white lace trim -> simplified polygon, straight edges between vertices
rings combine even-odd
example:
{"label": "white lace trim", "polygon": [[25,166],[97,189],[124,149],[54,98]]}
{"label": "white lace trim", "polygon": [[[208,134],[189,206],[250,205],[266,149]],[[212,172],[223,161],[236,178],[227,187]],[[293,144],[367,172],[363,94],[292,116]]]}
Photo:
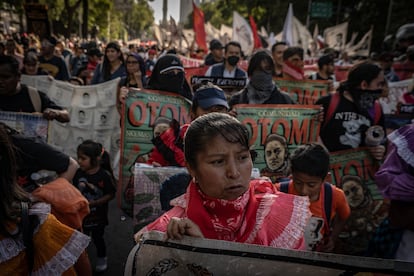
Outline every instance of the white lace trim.
{"label": "white lace trim", "polygon": [[[409,150],[408,143],[405,136],[403,135],[397,130],[389,134],[388,139],[396,145],[398,154],[403,160],[411,166],[414,167],[414,154]],[[406,133],[409,134],[411,133]]]}
{"label": "white lace trim", "polygon": [[[20,254],[25,248],[24,244],[22,240],[22,233],[15,239],[8,237],[0,241],[0,263],[6,262],[11,259]],[[34,236],[38,232],[39,228],[45,221],[47,217],[50,212],[50,205],[42,202],[40,203],[33,204],[29,211],[29,215],[37,215],[39,218],[39,225],[34,229],[33,234]]]}
{"label": "white lace trim", "polygon": [[[309,218],[311,217],[311,212],[309,211],[309,207],[310,203],[308,197],[295,196],[294,201],[294,205],[291,219],[290,219],[289,223],[285,228],[282,233],[271,242],[270,246],[275,247],[280,247],[293,248],[297,243],[303,236],[304,230]],[[303,210],[308,210],[307,216],[303,215],[305,214]]]}
{"label": "white lace trim", "polygon": [[81,254],[85,249],[88,245],[90,241],[89,237],[77,231],[75,231],[69,240],[66,244],[57,254],[40,268],[36,271],[32,273],[33,276],[60,275],[74,265]]}
{"label": "white lace trim", "polygon": [[246,241],[246,243],[252,243],[254,240],[258,231],[259,231],[262,226],[264,220],[267,216],[275,199],[276,199],[276,196],[272,194],[265,194],[262,201],[261,201],[257,210],[257,215],[255,225],[253,228],[251,233]]}

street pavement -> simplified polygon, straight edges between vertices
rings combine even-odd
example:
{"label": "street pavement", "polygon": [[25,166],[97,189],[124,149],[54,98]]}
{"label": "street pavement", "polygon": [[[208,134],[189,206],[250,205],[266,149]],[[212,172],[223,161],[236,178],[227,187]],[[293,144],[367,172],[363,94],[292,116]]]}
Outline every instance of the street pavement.
{"label": "street pavement", "polygon": [[[109,203],[109,224],[105,229],[105,236],[104,236],[107,248],[108,268],[104,273],[94,273],[94,275],[105,275],[112,276],[123,275],[125,265],[129,252],[134,245],[133,238],[133,229],[132,218],[125,216],[125,220],[120,220],[123,213],[117,206],[116,198]],[[92,240],[87,250],[88,252],[92,267],[94,269],[96,262],[96,250]]]}

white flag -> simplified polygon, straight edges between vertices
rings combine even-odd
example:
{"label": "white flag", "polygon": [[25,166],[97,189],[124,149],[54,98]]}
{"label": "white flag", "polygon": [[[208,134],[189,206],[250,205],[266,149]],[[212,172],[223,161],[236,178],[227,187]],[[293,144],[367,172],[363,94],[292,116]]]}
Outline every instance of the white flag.
{"label": "white flag", "polygon": [[327,28],[324,31],[324,35],[325,43],[330,47],[335,49],[336,50],[340,51],[344,49],[346,44],[347,38],[348,22],[346,22]]}
{"label": "white flag", "polygon": [[254,46],[254,41],[253,34],[251,28],[249,24],[240,14],[235,11],[233,13],[233,33],[232,40],[236,41],[240,43],[242,47],[242,51],[243,51],[245,55],[249,55],[252,53]]}
{"label": "white flag", "polygon": [[305,54],[310,47],[310,45],[313,41],[312,35],[309,31],[297,18],[293,16],[293,27],[294,25],[293,32],[293,44],[290,46],[298,46],[303,48],[305,52]]}
{"label": "white flag", "polygon": [[355,40],[358,35],[358,32],[353,32],[350,40],[346,45],[345,48],[346,51],[350,48],[354,46]]}
{"label": "white flag", "polygon": [[286,42],[289,46],[294,46],[295,44],[293,31],[294,29],[293,23],[294,25],[293,18],[293,7],[291,2],[289,5],[287,16],[286,16],[283,28],[282,35],[282,40]]}
{"label": "white flag", "polygon": [[351,56],[361,56],[368,57],[370,52],[372,36],[373,31],[373,27],[371,25],[371,28],[362,38],[356,45],[352,47],[348,50],[348,54]]}
{"label": "white flag", "polygon": [[232,39],[232,35],[233,31],[232,27],[222,24],[221,23],[220,30],[220,40],[226,44]]}

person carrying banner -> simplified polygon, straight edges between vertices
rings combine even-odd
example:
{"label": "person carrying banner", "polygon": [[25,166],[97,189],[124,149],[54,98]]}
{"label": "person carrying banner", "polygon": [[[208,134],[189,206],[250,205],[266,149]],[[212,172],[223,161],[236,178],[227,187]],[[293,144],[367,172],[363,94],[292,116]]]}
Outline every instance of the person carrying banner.
{"label": "person carrying banner", "polygon": [[222,43],[218,40],[216,39],[214,39],[210,41],[209,45],[210,53],[208,53],[204,60],[204,65],[211,66],[209,65],[213,65],[217,63],[222,63],[224,59],[223,54],[223,47]]}
{"label": "person carrying banner", "polygon": [[192,99],[192,92],[190,87],[186,79],[183,65],[181,61],[177,55],[173,54],[165,54],[158,59],[154,67],[150,78],[147,87],[148,89],[157,90],[175,93],[180,95],[190,100]]}
{"label": "person carrying banner", "polygon": [[386,82],[383,71],[378,65],[370,62],[362,62],[355,65],[350,69],[347,80],[341,83],[336,93],[322,97],[316,101],[316,104],[322,105],[324,110],[324,115],[320,135],[320,139],[330,152],[367,146],[374,159],[379,160],[383,159],[385,152],[385,145],[386,141],[381,133],[385,133],[384,120],[384,116],[380,105],[377,100],[381,96],[386,85]]}
{"label": "person carrying banner", "polygon": [[224,52],[224,61],[221,63],[215,64],[209,67],[204,76],[211,77],[237,78],[247,78],[246,72],[237,66],[238,63],[242,55],[242,51],[240,43],[235,41],[231,41],[225,45]]}
{"label": "person carrying banner", "polygon": [[329,171],[330,162],[329,152],[321,144],[313,143],[299,146],[292,154],[290,160],[292,180],[277,184],[278,190],[283,192],[301,196],[305,196],[309,197],[312,216],[305,230],[305,242],[308,250],[327,252],[332,252],[339,234],[344,226],[347,219],[350,215],[350,208],[346,200],[344,192],[340,189],[325,181]]}
{"label": "person carrying banner", "polygon": [[247,72],[250,80],[246,88],[233,95],[229,101],[230,108],[231,107],[237,104],[295,104],[287,93],[280,91],[273,81],[274,63],[272,57],[265,51],[258,51],[251,57]]}
{"label": "person carrying banner", "polygon": [[48,120],[56,120],[63,123],[68,122],[70,119],[68,111],[59,106],[55,103],[44,93],[33,88],[20,83],[20,76],[21,76],[18,63],[16,59],[10,56],[0,56],[0,110],[4,111],[21,112],[33,113],[38,112],[42,113],[44,118]]}
{"label": "person carrying banner", "polygon": [[168,238],[181,239],[184,235],[268,246],[291,249],[303,249],[303,232],[310,216],[308,198],[291,195],[277,192],[270,181],[262,179],[250,180],[253,165],[249,148],[249,132],[243,124],[233,117],[225,113],[212,112],[199,117],[192,122],[185,136],[184,149],[187,167],[192,177],[186,193],[173,201],[174,207],[156,220],[142,229],[134,235],[135,241],[139,241],[142,234],[148,231],[155,230],[164,232]]}

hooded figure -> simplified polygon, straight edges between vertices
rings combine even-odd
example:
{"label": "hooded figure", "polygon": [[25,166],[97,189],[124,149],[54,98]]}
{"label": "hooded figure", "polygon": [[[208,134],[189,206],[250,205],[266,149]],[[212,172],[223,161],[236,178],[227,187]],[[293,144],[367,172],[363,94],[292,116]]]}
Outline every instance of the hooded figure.
{"label": "hooded figure", "polygon": [[192,100],[192,93],[190,87],[187,82],[185,78],[184,72],[184,68],[180,60],[176,55],[170,54],[166,54],[158,59],[153,69],[152,74],[148,83],[148,89],[158,90],[170,92],[178,94],[183,96],[188,99]]}

